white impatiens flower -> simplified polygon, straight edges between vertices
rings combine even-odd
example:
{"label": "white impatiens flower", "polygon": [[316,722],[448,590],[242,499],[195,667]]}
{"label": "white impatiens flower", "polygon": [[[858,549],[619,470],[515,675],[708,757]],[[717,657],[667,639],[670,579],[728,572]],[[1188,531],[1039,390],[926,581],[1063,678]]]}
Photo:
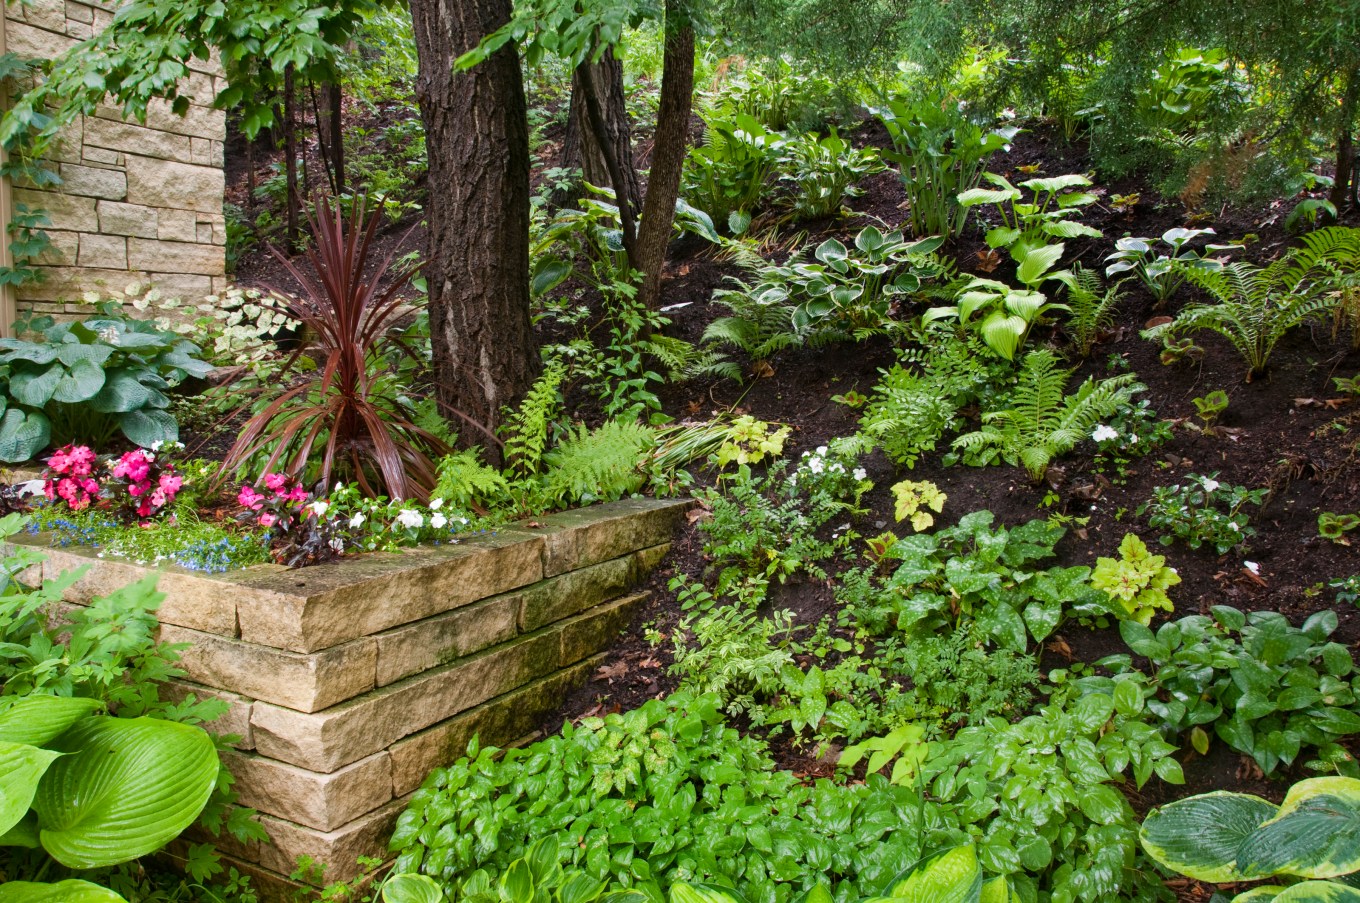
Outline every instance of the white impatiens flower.
{"label": "white impatiens flower", "polygon": [[349,521],[350,528],[357,529],[362,526],[366,519],[365,515],[362,511],[354,514]]}
{"label": "white impatiens flower", "polygon": [[1205,478],[1202,484],[1205,491],[1211,493],[1216,491],[1220,487],[1220,483],[1214,479]]}
{"label": "white impatiens flower", "polygon": [[1240,528],[1236,522],[1229,522],[1227,527],[1235,532],[1240,532]]}
{"label": "white impatiens flower", "polygon": [[828,447],[824,445],[816,448],[815,453],[818,457],[825,456],[828,452]]}
{"label": "white impatiens flower", "polygon": [[311,508],[315,515],[319,518],[324,516],[329,507],[329,502],[322,500],[318,500],[311,503]]}
{"label": "white impatiens flower", "polygon": [[430,525],[433,529],[443,529],[447,524],[447,518],[441,513],[436,513],[431,516]]}
{"label": "white impatiens flower", "polygon": [[445,501],[441,498],[436,498],[431,500],[428,506],[431,511],[438,511],[443,505]]}
{"label": "white impatiens flower", "polygon": [[1260,567],[1257,562],[1249,561],[1243,561],[1244,567],[1254,575],[1259,577],[1260,573]]}
{"label": "white impatiens flower", "polygon": [[424,518],[419,512],[408,509],[404,509],[396,515],[396,524],[401,527],[411,529],[420,529],[424,523]]}
{"label": "white impatiens flower", "polygon": [[1101,424],[1096,427],[1092,434],[1092,439],[1097,442],[1112,440],[1119,437],[1119,432],[1106,424]]}
{"label": "white impatiens flower", "polygon": [[808,462],[808,470],[815,475],[824,472],[825,466],[821,458],[817,457],[811,457]]}
{"label": "white impatiens flower", "polygon": [[866,479],[867,473],[864,468],[855,468],[851,476],[857,481],[862,481]]}

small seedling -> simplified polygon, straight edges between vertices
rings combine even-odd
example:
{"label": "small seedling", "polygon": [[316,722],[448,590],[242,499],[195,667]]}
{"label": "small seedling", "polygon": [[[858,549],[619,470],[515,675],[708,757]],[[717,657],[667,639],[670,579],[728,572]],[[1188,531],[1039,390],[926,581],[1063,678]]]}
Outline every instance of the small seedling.
{"label": "small seedling", "polygon": [[1110,197],[1111,208],[1115,213],[1127,214],[1133,212],[1141,200],[1139,193],[1134,192],[1126,195],[1122,194],[1116,194]]}
{"label": "small seedling", "polygon": [[831,401],[842,404],[853,409],[857,409],[862,407],[867,403],[868,399],[866,396],[853,390],[840,395],[836,395],[832,396]]}
{"label": "small seedling", "polygon": [[1360,514],[1338,514],[1331,512],[1321,512],[1318,517],[1318,529],[1320,536],[1340,545],[1351,545],[1345,534],[1360,526]]}
{"label": "small seedling", "polygon": [[1199,419],[1204,423],[1200,430],[1207,435],[1216,433],[1216,425],[1222,414],[1227,408],[1229,404],[1229,398],[1226,392],[1220,389],[1212,391],[1203,397],[1192,398]]}
{"label": "small seedling", "polygon": [[1360,398],[1360,373],[1355,376],[1350,378],[1342,377],[1334,377],[1333,381],[1337,391],[1353,398]]}
{"label": "small seedling", "polygon": [[1203,358],[1204,352],[1203,348],[1197,345],[1188,337],[1174,339],[1167,335],[1164,339],[1163,348],[1160,355],[1161,362],[1165,365],[1170,365],[1184,361],[1197,361]]}

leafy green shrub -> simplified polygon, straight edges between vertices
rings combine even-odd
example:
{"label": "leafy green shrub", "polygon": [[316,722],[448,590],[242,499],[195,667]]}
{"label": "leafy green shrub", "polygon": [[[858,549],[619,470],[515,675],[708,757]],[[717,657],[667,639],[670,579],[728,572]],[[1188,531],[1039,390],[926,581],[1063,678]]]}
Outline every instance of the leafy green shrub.
{"label": "leafy green shrub", "polygon": [[1108,474],[1113,484],[1122,485],[1128,482],[1133,462],[1147,456],[1174,438],[1172,422],[1160,419],[1147,399],[1121,405],[1107,422],[1097,425],[1091,437],[1097,448],[1092,462],[1095,472]]}
{"label": "leafy green shrub", "polygon": [[[1336,741],[1360,730],[1360,675],[1346,646],[1328,640],[1337,627],[1337,615],[1328,609],[1313,615],[1297,629],[1281,613],[1264,611],[1245,614],[1225,606],[1214,606],[1212,616],[1192,615],[1163,625],[1155,632],[1131,620],[1120,623],[1121,634],[1133,652],[1150,660],[1149,683],[1158,698],[1148,700],[1148,708],[1170,740],[1189,733],[1192,745],[1203,754],[1209,747],[1209,726],[1228,747],[1253,758],[1266,775],[1294,762],[1303,749],[1317,750],[1312,767],[1357,775],[1356,760]],[[1129,655],[1104,658],[1100,664],[1117,674],[1133,673]]]}
{"label": "leafy green shrub", "polygon": [[964,462],[975,465],[987,465],[999,459],[1009,464],[1021,464],[1034,484],[1042,481],[1052,461],[1069,451],[1090,435],[1097,424],[1131,402],[1131,397],[1144,389],[1131,372],[1099,380],[1090,377],[1071,395],[1066,394],[1066,385],[1072,371],[1061,369],[1056,356],[1046,348],[1026,354],[1017,383],[1008,400],[1010,407],[984,411],[981,429],[958,437],[952,445],[961,452]]}
{"label": "leafy green shrub", "polygon": [[178,439],[178,426],[167,410],[172,402],[167,392],[188,377],[206,377],[212,367],[199,358],[199,346],[150,322],[122,317],[115,302],[98,303],[99,316],[76,322],[57,323],[51,317],[37,317],[20,324],[21,333],[39,333],[41,341],[0,338],[0,376],[5,384],[0,399],[0,460],[17,463],[28,460],[50,444],[62,445],[76,442],[104,448],[118,431],[142,448]]}
{"label": "leafy green shrub", "polygon": [[961,234],[969,211],[958,202],[958,195],[977,186],[990,156],[1006,147],[1019,130],[1011,127],[995,129],[975,119],[964,104],[935,92],[890,98],[872,111],[884,125],[896,149],[884,157],[898,164],[908,201],[912,232],[916,236],[937,235],[949,237]]}
{"label": "leafy green shrub", "polygon": [[824,139],[815,133],[804,134],[785,143],[780,161],[782,172],[779,179],[794,186],[793,213],[796,219],[814,219],[838,213],[845,198],[859,196],[862,192],[854,186],[856,182],[885,168],[875,147],[856,149],[833,129]]}
{"label": "leafy green shrub", "polygon": [[1181,579],[1175,569],[1165,566],[1165,557],[1151,554],[1137,534],[1127,533],[1119,545],[1120,559],[1099,557],[1092,573],[1091,583],[1094,588],[1106,592],[1117,605],[1115,611],[1120,620],[1132,620],[1147,626],[1157,610],[1173,611],[1173,605],[1165,590],[1180,583]]}
{"label": "leafy green shrub", "polygon": [[993,527],[994,515],[986,510],[965,515],[956,526],[927,534],[916,534],[900,538],[885,552],[884,561],[893,563],[895,569],[886,579],[864,579],[854,588],[850,617],[868,633],[883,634],[891,628],[916,638],[947,628],[958,628],[973,623],[988,640],[1020,653],[1027,649],[1030,640],[1043,641],[1073,611],[1103,612],[1107,605],[1105,594],[1089,587],[1089,567],[1041,567],[1042,562],[1054,556],[1054,548],[1065,532],[1064,527],[1039,519],[1013,528]]}
{"label": "leafy green shrub", "polygon": [[1351,603],[1360,605],[1360,574],[1342,578],[1336,578],[1329,582],[1328,586],[1336,590],[1336,603],[1341,604]]}
{"label": "leafy green shrub", "polygon": [[1249,523],[1244,507],[1249,504],[1260,506],[1268,493],[1267,489],[1249,490],[1244,487],[1219,483],[1216,472],[1204,477],[1194,474],[1185,474],[1184,484],[1156,487],[1152,498],[1137,509],[1139,515],[1148,514],[1148,525],[1164,533],[1158,540],[1164,545],[1169,545],[1178,538],[1194,550],[1208,543],[1222,556],[1248,540],[1256,531]]}
{"label": "leafy green shrub", "polygon": [[432,773],[401,816],[392,840],[397,872],[418,872],[456,886],[479,869],[501,875],[540,838],[558,835],[563,866],[579,868],[593,879],[631,886],[687,880],[716,881],[732,887],[754,903],[784,903],[821,880],[832,880],[837,896],[868,895],[883,889],[903,865],[922,856],[925,818],[911,789],[890,787],[881,777],[851,788],[822,781],[808,787],[790,772],[776,770],[760,742],[722,724],[718,699],[681,693],[622,715],[589,718],[538,744],[505,751],[471,748],[469,757]]}
{"label": "leafy green shrub", "polygon": [[727,604],[682,621],[674,636],[674,662],[670,672],[681,677],[681,689],[698,694],[712,693],[721,699],[724,709],[732,714],[756,708],[756,698],[768,699],[780,689],[783,670],[793,665],[792,652],[788,649],[791,617],[790,612],[776,612],[768,617],[759,617],[742,604]]}
{"label": "leafy green shrub", "polygon": [[1233,897],[1233,903],[1266,900],[1293,903],[1312,901],[1352,901],[1360,897],[1355,885],[1355,873],[1360,870],[1360,780],[1340,776],[1306,779],[1291,786],[1280,807],[1254,795],[1217,791],[1182,799],[1149,811],[1140,831],[1141,842],[1148,855],[1165,867],[1202,882],[1231,883],[1275,879],[1286,883],[1257,887]]}
{"label": "leafy green shrub", "polygon": [[1263,374],[1277,344],[1294,327],[1310,319],[1332,313],[1342,301],[1338,289],[1353,277],[1360,260],[1360,229],[1330,227],[1303,237],[1303,247],[1292,249],[1265,267],[1240,261],[1214,269],[1182,267],[1187,279],[1207,292],[1217,303],[1186,305],[1172,321],[1143,331],[1146,338],[1159,339],[1207,330],[1216,332],[1229,341],[1248,366],[1247,379]]}
{"label": "leafy green shrub", "polygon": [[720,112],[727,117],[743,114],[753,117],[769,129],[779,131],[790,129],[797,131],[820,129],[846,106],[844,99],[839,96],[837,86],[827,78],[809,70],[805,61],[792,62],[785,59],[748,61],[741,71],[721,84],[717,105]]}

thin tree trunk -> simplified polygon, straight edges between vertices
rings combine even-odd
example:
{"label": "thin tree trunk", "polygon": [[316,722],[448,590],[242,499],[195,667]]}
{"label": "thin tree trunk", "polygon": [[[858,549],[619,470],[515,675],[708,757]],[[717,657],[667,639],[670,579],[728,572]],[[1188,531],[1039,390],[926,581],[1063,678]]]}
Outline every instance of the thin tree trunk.
{"label": "thin tree trunk", "polygon": [[628,195],[617,190],[619,186],[626,186],[627,180],[614,142],[609,139],[609,128],[601,100],[601,86],[597,85],[592,66],[586,65],[578,70],[581,77],[582,95],[591,127],[591,132],[604,159],[610,176],[610,182],[616,189],[616,201],[620,216],[622,240],[630,267],[635,270],[639,270],[637,216],[639,211]]}
{"label": "thin tree trunk", "polygon": [[285,239],[290,251],[296,251],[299,246],[299,192],[297,158],[297,140],[295,84],[293,68],[290,64],[285,70],[284,83],[284,129],[286,192],[286,230]]}
{"label": "thin tree trunk", "polygon": [[659,306],[662,272],[673,226],[675,204],[678,198],[682,171],[687,149],[693,97],[695,38],[685,7],[685,0],[666,0],[665,40],[661,92],[647,194],[644,203],[638,242],[638,268],[644,275],[639,297],[652,310]]}
{"label": "thin tree trunk", "polygon": [[338,81],[325,86],[324,92],[329,114],[329,130],[331,138],[330,152],[337,196],[343,194],[347,188],[343,114],[343,87]]}
{"label": "thin tree trunk", "polygon": [[529,309],[529,163],[527,110],[517,50],[512,42],[469,71],[454,71],[453,61],[510,18],[511,0],[409,0],[419,62],[416,95],[427,137],[429,178],[427,277],[433,359],[438,399],[447,416],[463,415],[485,430],[459,429],[462,445],[486,444],[493,459],[500,457],[485,433],[500,424],[502,407],[515,404],[532,384],[541,364],[532,337]]}
{"label": "thin tree trunk", "polygon": [[1355,168],[1355,157],[1354,132],[1357,107],[1360,102],[1360,68],[1353,68],[1347,75],[1340,113],[1340,121],[1334,182],[1329,199],[1339,214],[1347,205],[1352,195],[1350,190]]}
{"label": "thin tree trunk", "polygon": [[[559,166],[565,169],[581,169],[583,181],[592,185],[613,188],[617,197],[627,197],[637,212],[642,208],[642,194],[632,154],[630,121],[627,114],[623,84],[623,66],[610,47],[605,52],[598,63],[582,62],[574,72],[568,119]],[[615,183],[603,147],[591,122],[585,98],[587,77],[602,111],[606,139],[604,144],[612,148],[626,187],[622,192]],[[579,186],[559,193],[553,199],[554,206],[564,206],[574,203],[582,194]]]}

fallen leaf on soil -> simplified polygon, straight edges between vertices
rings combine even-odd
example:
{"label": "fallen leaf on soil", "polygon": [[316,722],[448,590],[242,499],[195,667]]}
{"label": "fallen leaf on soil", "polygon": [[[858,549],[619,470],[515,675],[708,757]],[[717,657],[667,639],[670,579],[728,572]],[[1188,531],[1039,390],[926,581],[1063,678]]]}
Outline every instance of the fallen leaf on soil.
{"label": "fallen leaf on soil", "polygon": [[996,270],[1001,262],[1000,256],[993,248],[976,252],[978,260],[977,267],[983,272],[990,273]]}
{"label": "fallen leaf on soil", "polygon": [[1048,642],[1047,646],[1048,650],[1068,660],[1073,659],[1073,652],[1068,644],[1062,636],[1055,636]]}
{"label": "fallen leaf on soil", "polygon": [[657,668],[662,664],[654,658],[648,657],[638,663],[638,667],[643,668]]}
{"label": "fallen leaf on soil", "polygon": [[756,378],[769,378],[775,375],[775,368],[767,361],[759,361],[754,364],[752,368],[752,375]]}
{"label": "fallen leaf on soil", "polygon": [[1071,493],[1074,498],[1085,501],[1094,501],[1100,498],[1103,492],[1103,488],[1093,483],[1088,483],[1074,487]]}
{"label": "fallen leaf on soil", "polygon": [[524,526],[530,528],[536,528],[544,526],[539,522],[531,520],[523,523]]}
{"label": "fallen leaf on soil", "polygon": [[1244,567],[1240,570],[1241,575],[1245,577],[1262,588],[1266,588],[1268,585],[1266,581],[1260,576],[1249,569],[1249,568]]}
{"label": "fallen leaf on soil", "polygon": [[1249,757],[1243,756],[1236,771],[1236,777],[1238,781],[1257,781],[1265,779],[1262,771],[1255,761]]}
{"label": "fallen leaf on soil", "polygon": [[694,508],[686,513],[686,518],[689,524],[694,524],[711,519],[713,515],[709,510],[702,508]]}
{"label": "fallen leaf on soil", "polygon": [[1293,401],[1295,407],[1323,407],[1323,402],[1315,398],[1310,397],[1304,398],[1300,398],[1296,397]]}
{"label": "fallen leaf on soil", "polygon": [[614,679],[622,677],[628,673],[629,669],[628,665],[622,661],[618,661],[613,663],[599,667],[596,673],[597,679],[604,679],[612,682]]}
{"label": "fallen leaf on soil", "polygon": [[1144,325],[1144,330],[1149,329],[1169,323],[1173,322],[1174,318],[1167,316],[1160,316],[1149,319]]}

